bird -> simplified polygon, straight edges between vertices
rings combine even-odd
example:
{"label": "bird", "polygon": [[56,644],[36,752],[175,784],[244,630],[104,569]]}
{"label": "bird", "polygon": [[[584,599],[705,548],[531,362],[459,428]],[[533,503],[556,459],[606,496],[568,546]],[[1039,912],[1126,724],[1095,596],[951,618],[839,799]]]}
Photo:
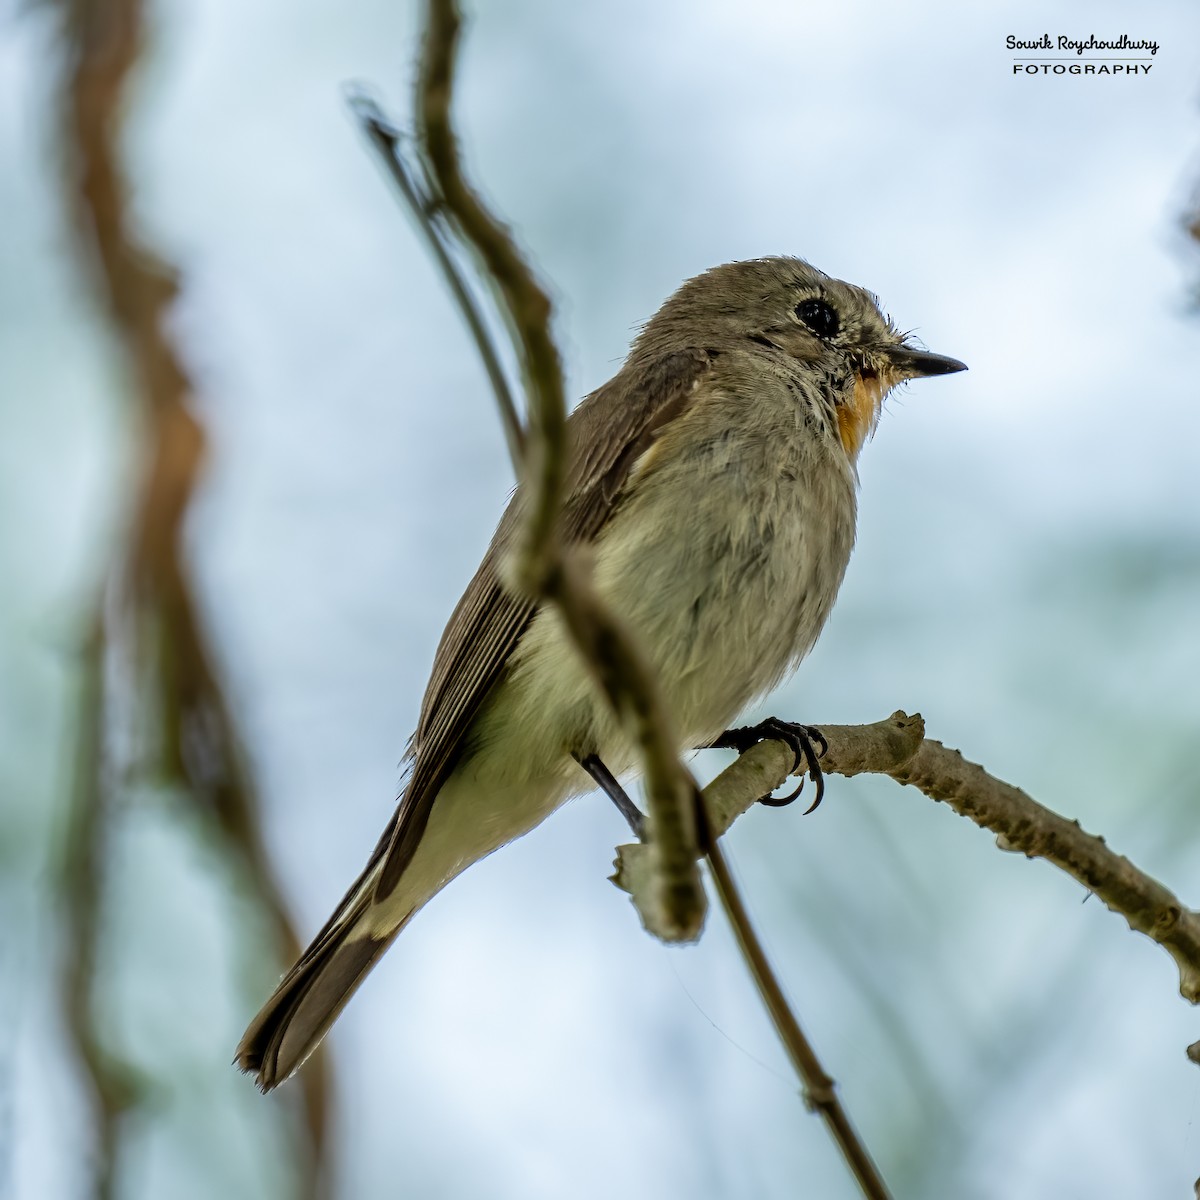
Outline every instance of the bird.
{"label": "bird", "polygon": [[[686,281],[642,327],[618,373],[579,403],[567,423],[566,497],[561,516],[562,537],[590,557],[595,591],[632,633],[656,676],[683,751],[720,742],[740,713],[773,689],[812,649],[833,607],[855,543],[859,453],[879,422],[884,399],[898,383],[965,370],[963,362],[919,348],[885,316],[875,295],[788,255],[725,263]],[[418,910],[467,867],[534,828],[569,798],[591,791],[602,770],[611,778],[637,769],[636,754],[551,606],[532,601],[506,584],[505,561],[519,529],[522,491],[519,486],[441,638],[406,759],[406,779],[397,808],[364,868],[338,907],[247,1028],[234,1060],[266,1092],[288,1078],[315,1049],[367,974]]]}

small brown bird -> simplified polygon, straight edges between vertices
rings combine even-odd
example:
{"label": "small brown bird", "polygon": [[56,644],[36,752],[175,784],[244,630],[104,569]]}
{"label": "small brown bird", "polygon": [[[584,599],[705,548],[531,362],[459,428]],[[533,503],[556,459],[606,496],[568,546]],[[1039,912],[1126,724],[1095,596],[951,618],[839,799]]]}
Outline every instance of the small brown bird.
{"label": "small brown bird", "polygon": [[[570,459],[563,527],[568,541],[590,544],[597,592],[633,631],[656,672],[685,749],[713,743],[751,702],[778,684],[814,645],[836,598],[855,539],[857,454],[876,426],[884,398],[901,381],[965,370],[963,363],[907,345],[869,292],[825,275],[799,259],[778,257],[722,265],[686,282],[645,326],[619,373],[580,404],[568,424]],[[408,756],[411,770],[398,808],[364,870],[327,923],[251,1024],[237,1050],[237,1062],[267,1091],[289,1076],[315,1048],[354,991],[414,913],[463,869],[537,825],[567,799],[593,788],[585,761],[619,774],[636,767],[634,752],[551,609],[529,603],[505,588],[499,567],[517,527],[512,503],[442,636]]]}

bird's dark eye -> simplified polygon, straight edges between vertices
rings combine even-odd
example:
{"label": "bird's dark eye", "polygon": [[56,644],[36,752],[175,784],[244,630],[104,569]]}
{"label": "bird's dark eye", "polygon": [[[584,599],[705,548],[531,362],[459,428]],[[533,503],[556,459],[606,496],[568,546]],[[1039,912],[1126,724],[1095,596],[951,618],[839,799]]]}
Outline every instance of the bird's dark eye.
{"label": "bird's dark eye", "polygon": [[833,307],[823,300],[809,299],[796,306],[795,312],[800,321],[822,338],[832,338],[837,334],[839,327],[839,318]]}

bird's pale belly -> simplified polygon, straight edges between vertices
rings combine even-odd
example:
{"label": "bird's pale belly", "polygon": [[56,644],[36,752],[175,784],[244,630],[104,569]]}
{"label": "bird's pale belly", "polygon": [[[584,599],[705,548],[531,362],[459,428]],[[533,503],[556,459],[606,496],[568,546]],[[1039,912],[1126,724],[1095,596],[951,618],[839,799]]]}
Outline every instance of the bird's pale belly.
{"label": "bird's pale belly", "polygon": [[[687,470],[687,463],[657,480],[645,480],[636,501],[616,515],[595,551],[595,581],[598,591],[633,631],[653,667],[683,747],[700,745],[724,730],[753,699],[775,686],[813,645],[832,606],[851,551],[854,522],[853,479],[842,472],[810,469],[802,486],[786,476],[771,479],[752,496],[744,495],[743,472],[723,478]],[[633,753],[552,610],[541,611],[523,638],[507,677],[479,717],[477,746],[490,744],[492,764],[502,756],[506,770],[531,779],[561,770],[575,779],[571,753],[597,753],[618,773],[635,765]],[[497,740],[506,740],[517,753],[497,755]]]}
{"label": "bird's pale belly", "polygon": [[[810,493],[784,481],[748,505],[734,506],[717,491],[693,495],[691,508],[675,522],[639,526],[642,536],[625,534],[597,564],[597,584],[614,609],[635,629],[654,666],[668,706],[685,746],[705,743],[732,723],[749,703],[776,685],[812,646],[830,612],[850,554],[854,516],[843,530],[812,518]],[[735,520],[720,520],[731,512]]]}

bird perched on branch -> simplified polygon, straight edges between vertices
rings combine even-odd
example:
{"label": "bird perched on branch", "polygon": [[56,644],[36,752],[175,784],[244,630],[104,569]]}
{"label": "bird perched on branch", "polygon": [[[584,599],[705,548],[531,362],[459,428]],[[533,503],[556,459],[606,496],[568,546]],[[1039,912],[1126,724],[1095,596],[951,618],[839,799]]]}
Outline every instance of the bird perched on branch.
{"label": "bird perched on branch", "polygon": [[[720,266],[686,282],[646,324],[618,374],[582,402],[568,421],[569,464],[562,528],[565,541],[589,546],[596,591],[632,632],[656,675],[683,749],[739,740],[725,733],[741,711],[781,681],[813,646],[835,601],[855,539],[857,456],[876,426],[886,394],[901,381],[965,370],[963,363],[913,347],[881,311],[874,296],[793,258],[775,257]],[[518,527],[519,491],[442,636],[409,753],[410,768],[399,806],[364,870],[326,924],[250,1025],[237,1051],[237,1062],[268,1090],[289,1076],[315,1048],[359,984],[413,915],[463,869],[539,824],[565,800],[637,765],[634,750],[551,607],[538,606],[505,587],[502,565]]]}

